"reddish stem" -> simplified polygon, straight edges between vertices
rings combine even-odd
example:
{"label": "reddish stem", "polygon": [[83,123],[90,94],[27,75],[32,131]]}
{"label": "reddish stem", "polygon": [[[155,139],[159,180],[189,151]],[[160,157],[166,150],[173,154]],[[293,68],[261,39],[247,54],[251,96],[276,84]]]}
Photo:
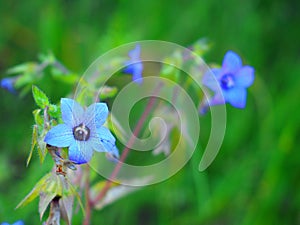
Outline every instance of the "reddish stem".
{"label": "reddish stem", "polygon": [[83,225],[90,225],[91,214],[91,210],[90,195],[90,184],[89,173],[90,175],[89,171],[89,167],[87,165],[86,169],[86,173],[85,186],[85,199],[86,203],[85,208],[85,217],[83,223]]}
{"label": "reddish stem", "polygon": [[[125,160],[128,154],[134,143],[135,139],[139,134],[141,130],[146,119],[150,113],[157,99],[155,96],[151,96],[147,104],[146,108],[136,126],[133,133],[128,142],[122,153],[120,158],[110,177],[106,182],[104,187],[103,188],[99,193],[94,200],[90,202],[92,206],[93,206],[104,197],[106,193],[109,189],[111,185],[119,172],[122,166],[122,164]],[[157,87],[154,91],[154,93],[158,93],[162,87],[162,83],[157,86]]]}

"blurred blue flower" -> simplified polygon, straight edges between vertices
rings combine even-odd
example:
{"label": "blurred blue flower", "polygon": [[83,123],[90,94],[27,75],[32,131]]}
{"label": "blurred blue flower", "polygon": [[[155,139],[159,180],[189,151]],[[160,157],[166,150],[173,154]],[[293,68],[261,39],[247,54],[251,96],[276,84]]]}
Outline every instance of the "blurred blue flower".
{"label": "blurred blue flower", "polygon": [[8,78],[3,78],[1,81],[1,88],[5,89],[14,94],[16,93],[15,87],[14,86],[16,79],[17,78],[11,77],[6,77]]}
{"label": "blurred blue flower", "polygon": [[[20,220],[12,224],[11,225],[24,225],[24,222]],[[10,225],[9,223],[5,222],[3,223],[0,224],[1,225]]]}
{"label": "blurred blue flower", "polygon": [[[209,73],[204,74],[202,81],[204,85],[211,89],[215,94],[212,99],[209,100],[209,105],[216,105],[223,104],[227,102],[233,106],[237,108],[245,108],[246,104],[247,90],[245,89],[253,84],[254,78],[254,68],[247,65],[242,67],[242,62],[240,57],[235,53],[229,50],[225,55],[221,68],[215,68],[211,69],[213,76]],[[221,92],[219,91],[221,88]]]}
{"label": "blurred blue flower", "polygon": [[141,47],[137,44],[133,50],[129,51],[128,56],[129,54],[130,60],[126,61],[125,64],[126,67],[123,69],[123,73],[130,74],[132,75],[132,80],[137,83],[140,84],[143,82],[142,77],[143,65],[140,58]]}
{"label": "blurred blue flower", "polygon": [[118,151],[115,145],[115,138],[107,128],[102,126],[106,120],[108,115],[108,109],[106,103],[95,103],[91,105],[85,110],[81,107],[81,105],[72,99],[62,98],[61,101],[61,105],[62,117],[64,124],[60,124],[52,128],[46,135],[44,140],[47,144],[58,147],[69,147],[69,159],[77,164],[81,164],[89,162],[91,160],[94,150],[98,152],[107,152],[118,156]]}

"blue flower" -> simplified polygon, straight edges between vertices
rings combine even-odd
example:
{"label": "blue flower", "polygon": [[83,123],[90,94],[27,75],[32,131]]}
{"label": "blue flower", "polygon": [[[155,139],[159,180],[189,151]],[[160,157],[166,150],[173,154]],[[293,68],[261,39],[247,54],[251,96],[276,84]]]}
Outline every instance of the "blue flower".
{"label": "blue flower", "polygon": [[[24,225],[24,222],[20,220],[12,224],[11,225]],[[3,223],[0,224],[1,225],[10,225],[9,223],[5,222]]]}
{"label": "blue flower", "polygon": [[[210,73],[206,73],[203,77],[202,83],[216,93],[215,94],[212,99],[208,100],[210,105],[216,105],[220,104],[229,103],[233,106],[237,108],[245,108],[246,105],[247,91],[246,89],[253,84],[254,78],[254,68],[247,65],[242,67],[242,62],[240,57],[235,53],[229,50],[225,55],[221,68],[215,68],[211,69],[212,74],[213,72],[214,78]],[[221,88],[221,92],[219,91]]]}
{"label": "blue flower", "polygon": [[118,151],[115,145],[115,138],[106,127],[102,126],[106,120],[108,115],[108,109],[106,103],[95,103],[91,105],[85,110],[74,100],[66,98],[61,98],[61,105],[62,119],[65,124],[60,124],[52,128],[46,135],[44,140],[47,144],[58,147],[69,147],[69,159],[77,164],[81,164],[89,162],[91,160],[94,150],[98,152],[107,152],[118,156]]}
{"label": "blue flower", "polygon": [[123,73],[130,74],[132,75],[132,80],[137,83],[140,84],[142,83],[142,77],[143,65],[140,58],[140,54],[141,50],[140,45],[136,45],[136,47],[128,53],[130,60],[126,61],[125,64],[126,67],[123,69]]}
{"label": "blue flower", "polygon": [[8,78],[3,78],[1,81],[1,88],[5,89],[14,94],[16,93],[16,91],[14,87],[14,86],[16,79],[12,77],[6,77]]}

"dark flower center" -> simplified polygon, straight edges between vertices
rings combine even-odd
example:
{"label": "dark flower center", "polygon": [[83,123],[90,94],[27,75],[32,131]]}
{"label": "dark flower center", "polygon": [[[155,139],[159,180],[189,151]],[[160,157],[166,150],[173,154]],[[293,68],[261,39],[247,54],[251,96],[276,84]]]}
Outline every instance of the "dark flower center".
{"label": "dark flower center", "polygon": [[234,79],[232,74],[226,74],[224,75],[223,75],[220,81],[222,89],[229,89],[233,87],[234,85]]}
{"label": "dark flower center", "polygon": [[73,128],[73,134],[75,139],[79,141],[87,141],[89,139],[90,135],[90,129],[86,126],[83,124],[81,124]]}

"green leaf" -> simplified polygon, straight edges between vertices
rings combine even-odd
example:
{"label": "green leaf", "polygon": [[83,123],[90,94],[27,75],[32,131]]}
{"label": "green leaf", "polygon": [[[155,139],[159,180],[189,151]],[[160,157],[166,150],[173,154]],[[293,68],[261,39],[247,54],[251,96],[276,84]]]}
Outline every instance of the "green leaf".
{"label": "green leaf", "polygon": [[80,77],[77,74],[73,73],[68,74],[64,74],[61,72],[57,70],[56,71],[55,73],[52,73],[52,75],[54,79],[64,83],[67,84],[73,85],[77,83]]}
{"label": "green leaf", "polygon": [[46,143],[44,141],[44,135],[42,135],[42,136],[38,138],[37,144],[39,157],[40,158],[40,162],[43,163],[44,160],[47,153],[46,147]]}
{"label": "green leaf", "polygon": [[35,80],[34,76],[32,76],[32,73],[25,73],[21,75],[16,80],[15,86],[17,89],[27,85],[32,84]]}
{"label": "green leaf", "polygon": [[28,62],[26,63],[20,64],[13,67],[7,70],[7,73],[10,74],[21,74],[27,72],[31,72],[35,70],[37,66],[37,63],[33,62]]}
{"label": "green leaf", "polygon": [[32,135],[31,147],[30,151],[26,164],[26,166],[28,166],[30,161],[31,160],[33,151],[37,143],[38,135],[38,129],[37,125],[34,125]]}
{"label": "green leaf", "polygon": [[38,197],[41,191],[46,187],[48,182],[51,177],[51,173],[48,173],[39,181],[28,195],[17,205],[16,209],[21,207],[25,206],[32,201],[37,197]]}
{"label": "green leaf", "polygon": [[34,99],[36,103],[39,107],[43,109],[50,104],[49,101],[48,97],[46,96],[44,92],[40,90],[37,86],[33,85],[32,87],[32,91]]}
{"label": "green leaf", "polygon": [[44,118],[40,115],[42,114],[40,114],[42,110],[41,109],[37,109],[33,111],[33,113],[35,124],[39,126],[39,127],[42,126],[43,126],[44,120]]}
{"label": "green leaf", "polygon": [[60,107],[57,106],[53,104],[50,104],[49,106],[48,113],[51,117],[55,118],[59,118],[61,113]]}

